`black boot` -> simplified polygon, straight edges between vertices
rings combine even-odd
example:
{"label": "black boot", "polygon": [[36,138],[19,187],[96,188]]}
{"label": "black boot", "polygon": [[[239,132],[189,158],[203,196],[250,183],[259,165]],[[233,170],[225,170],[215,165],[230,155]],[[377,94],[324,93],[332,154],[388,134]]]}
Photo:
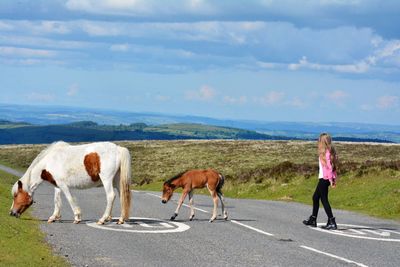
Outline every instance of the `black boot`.
{"label": "black boot", "polygon": [[335,230],[337,229],[337,225],[335,221],[335,217],[331,217],[333,218],[329,218],[327,223],[326,226],[322,226],[323,229],[328,230]]}
{"label": "black boot", "polygon": [[307,225],[308,226],[316,227],[317,225],[317,217],[312,215],[313,216],[310,216],[308,220],[303,220],[303,224]]}

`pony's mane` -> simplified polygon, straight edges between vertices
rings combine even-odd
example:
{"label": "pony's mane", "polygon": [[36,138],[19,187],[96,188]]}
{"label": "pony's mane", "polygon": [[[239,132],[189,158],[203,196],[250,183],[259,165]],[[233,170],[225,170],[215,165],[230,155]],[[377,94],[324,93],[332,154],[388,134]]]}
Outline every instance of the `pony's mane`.
{"label": "pony's mane", "polygon": [[179,178],[185,173],[188,171],[186,170],[182,172],[178,174],[177,174],[165,182],[165,183],[170,185],[173,181]]}

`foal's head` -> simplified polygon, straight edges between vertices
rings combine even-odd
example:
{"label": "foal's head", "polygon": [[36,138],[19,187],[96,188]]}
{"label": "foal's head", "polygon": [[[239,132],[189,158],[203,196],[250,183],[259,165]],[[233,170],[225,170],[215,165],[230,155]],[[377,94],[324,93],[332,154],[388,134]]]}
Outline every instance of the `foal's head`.
{"label": "foal's head", "polygon": [[162,198],[162,203],[167,203],[171,198],[173,194],[174,188],[175,190],[175,185],[172,184],[167,181],[163,185],[163,192],[161,200]]}
{"label": "foal's head", "polygon": [[12,208],[11,206],[10,212],[10,216],[14,216],[18,218],[24,211],[32,205],[33,201],[32,197],[28,192],[23,189],[23,185],[21,181],[19,179],[14,185],[12,189],[13,201]]}

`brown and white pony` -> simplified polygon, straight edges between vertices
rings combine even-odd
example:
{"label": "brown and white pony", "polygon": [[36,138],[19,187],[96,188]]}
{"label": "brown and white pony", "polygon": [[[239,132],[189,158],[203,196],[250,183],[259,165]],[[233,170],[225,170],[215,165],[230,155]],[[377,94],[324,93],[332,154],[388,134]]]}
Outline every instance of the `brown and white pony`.
{"label": "brown and white pony", "polygon": [[74,213],[74,223],[79,223],[81,220],[81,211],[75,200],[70,193],[70,188],[84,189],[103,185],[106,193],[107,205],[104,213],[97,223],[102,225],[106,221],[112,219],[111,214],[114,200],[116,196],[114,190],[115,187],[120,195],[121,209],[121,215],[118,222],[121,225],[125,220],[129,219],[129,215],[131,202],[130,181],[131,173],[131,158],[128,149],[109,142],[102,142],[80,145],[70,145],[64,142],[57,142],[52,144],[38,155],[33,161],[25,173],[14,185],[12,189],[13,203],[10,212],[11,216],[19,217],[33,202],[33,194],[36,188],[44,181],[51,183],[55,188],[54,204],[55,206],[53,214],[49,217],[48,222],[51,223],[61,218],[61,191],[64,193]]}
{"label": "brown and white pony", "polygon": [[213,199],[214,207],[212,216],[209,222],[213,222],[217,218],[217,213],[218,197],[221,202],[223,218],[227,220],[228,216],[225,207],[224,201],[223,194],[221,190],[224,184],[224,176],[216,171],[212,169],[208,169],[204,170],[190,170],[179,174],[168,180],[164,183],[163,188],[162,203],[167,203],[171,198],[175,189],[178,188],[183,188],[183,191],[178,203],[178,205],[174,214],[171,218],[173,221],[177,216],[185,198],[189,194],[189,205],[191,210],[189,220],[193,219],[195,214],[193,206],[193,190],[197,188],[202,188],[207,187]]}

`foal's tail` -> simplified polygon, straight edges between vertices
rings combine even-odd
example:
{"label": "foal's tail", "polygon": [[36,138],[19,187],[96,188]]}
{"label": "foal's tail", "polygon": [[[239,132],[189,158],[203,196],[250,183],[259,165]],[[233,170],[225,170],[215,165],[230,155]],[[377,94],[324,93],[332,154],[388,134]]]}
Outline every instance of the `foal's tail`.
{"label": "foal's tail", "polygon": [[129,219],[130,208],[131,204],[131,194],[130,190],[131,178],[131,157],[128,149],[123,147],[119,147],[120,161],[120,193],[121,215],[121,219],[125,220]]}
{"label": "foal's tail", "polygon": [[220,173],[218,173],[219,177],[219,181],[217,186],[216,189],[217,193],[223,194],[222,193],[222,191],[221,191],[225,181],[225,177]]}

